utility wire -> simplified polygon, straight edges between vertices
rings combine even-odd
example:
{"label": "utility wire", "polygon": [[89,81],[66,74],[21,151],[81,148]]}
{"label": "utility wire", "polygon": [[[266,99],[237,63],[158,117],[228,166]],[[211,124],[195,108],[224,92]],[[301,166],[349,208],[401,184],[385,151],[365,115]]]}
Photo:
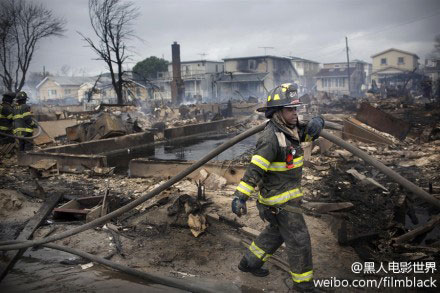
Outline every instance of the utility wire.
{"label": "utility wire", "polygon": [[[394,29],[409,24],[427,19],[440,14],[440,9],[436,10],[431,14],[416,18],[413,19],[409,21],[393,25],[388,26],[381,29],[364,34],[356,36],[351,37],[351,36],[348,37],[350,41],[365,38],[369,36],[378,34],[388,30]],[[322,46],[318,47],[312,48],[301,52],[301,51],[294,54],[299,56],[308,53],[312,51],[316,51],[318,52],[323,50]],[[341,39],[341,43],[337,43],[333,45],[327,47],[324,49],[327,49],[335,47],[341,47],[346,45],[342,43],[346,40]],[[317,55],[317,57],[327,56],[325,55]]]}
{"label": "utility wire", "polygon": [[359,39],[360,38],[364,38],[368,36],[374,35],[392,29],[409,24],[423,20],[427,19],[440,14],[440,9],[438,10],[437,10],[433,13],[432,14],[417,18],[413,19],[409,21],[394,25],[391,25],[380,30],[372,32],[362,35],[355,36],[351,37],[349,37],[350,41],[353,40]]}

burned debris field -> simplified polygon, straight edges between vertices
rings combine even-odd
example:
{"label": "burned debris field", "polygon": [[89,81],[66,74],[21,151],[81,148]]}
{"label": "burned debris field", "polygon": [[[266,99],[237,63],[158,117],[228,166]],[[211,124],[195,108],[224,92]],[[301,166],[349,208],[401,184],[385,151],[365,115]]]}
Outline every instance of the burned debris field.
{"label": "burned debris field", "polygon": [[437,0],[337,1],[225,1],[169,1],[92,0],[72,1],[28,0],[0,0],[0,241],[0,292],[271,292],[437,292],[440,285],[440,23],[440,4]]}
{"label": "burned debris field", "polygon": [[[144,113],[138,106],[106,107],[92,113],[67,113],[67,120],[74,116],[90,122],[66,127],[66,134],[52,137],[50,128],[44,133],[51,138],[31,151],[18,156],[10,152],[3,160],[1,182],[2,215],[1,232],[2,241],[19,238],[32,219],[41,213],[41,207],[55,199],[55,203],[29,239],[39,239],[62,233],[100,218],[147,194],[192,164],[185,160],[157,160],[145,157],[144,152],[136,153],[132,137],[145,132],[121,131],[138,124],[140,129],[151,129],[150,141],[144,141],[146,145],[162,144],[173,140],[185,147],[173,149],[185,158],[185,152],[191,152],[191,143],[184,143],[185,138],[193,138],[191,128],[207,129],[205,138],[231,137],[265,121],[263,117],[252,112],[258,104],[231,103],[232,118],[204,122],[199,105],[190,106],[184,120],[179,109],[168,107],[156,108],[156,113]],[[265,224],[259,219],[254,200],[250,200],[248,217],[237,218],[230,210],[231,197],[253,152],[251,146],[246,151],[226,160],[210,162],[135,208],[89,230],[52,242],[97,256],[136,270],[185,281],[194,279],[200,281],[200,286],[232,286],[241,290],[265,290],[280,292],[289,291],[288,265],[282,248],[268,263],[272,276],[270,280],[246,275],[238,270],[236,261]],[[303,179],[304,201],[304,215],[311,234],[316,278],[338,277],[352,279],[357,276],[349,269],[352,263],[358,261],[376,263],[434,261],[439,260],[439,240],[438,209],[347,150],[322,138],[304,145],[306,156]],[[396,96],[391,102],[372,95],[355,105],[340,102],[340,98],[326,94],[312,97],[308,109],[301,114],[303,119],[319,113],[334,129],[327,130],[378,160],[438,201],[440,192],[438,163],[440,143],[438,129],[439,107],[434,103],[413,103],[408,105]],[[117,278],[113,286],[119,290],[151,286],[151,290],[181,289],[185,287],[130,277],[123,271],[114,271],[96,262],[52,249],[38,246],[27,250],[5,277],[1,286],[10,291],[14,288],[35,289],[43,285],[51,291],[69,288],[100,291],[108,286],[101,278]],[[385,116],[405,120],[411,127],[402,140],[355,119],[361,115],[366,103]],[[115,173],[115,166],[105,160],[107,153],[98,151],[100,142],[109,145],[108,140],[123,150],[113,149],[112,155],[132,149],[134,155],[129,158],[127,168]],[[121,134],[107,135],[102,131],[103,138],[71,143],[73,128],[87,132],[98,124],[110,128],[119,124]],[[94,285],[79,282],[87,271],[93,272]],[[54,115],[51,107],[34,111],[41,117]],[[161,131],[153,127],[157,117],[163,117],[164,127]],[[52,282],[46,270],[60,274],[60,282]],[[2,254],[4,266],[14,257],[11,251]],[[89,143],[97,143],[94,151],[84,148]],[[407,236],[420,227],[426,227],[422,232]],[[128,123],[122,117],[137,117]],[[220,110],[228,105],[211,105]],[[41,283],[38,278],[47,278],[47,283]],[[46,121],[54,125],[62,120]],[[60,272],[69,271],[69,278]],[[325,112],[329,105],[333,113]],[[47,151],[58,147],[61,151]],[[36,271],[30,271],[29,262]],[[5,168],[6,164],[15,168]]]}

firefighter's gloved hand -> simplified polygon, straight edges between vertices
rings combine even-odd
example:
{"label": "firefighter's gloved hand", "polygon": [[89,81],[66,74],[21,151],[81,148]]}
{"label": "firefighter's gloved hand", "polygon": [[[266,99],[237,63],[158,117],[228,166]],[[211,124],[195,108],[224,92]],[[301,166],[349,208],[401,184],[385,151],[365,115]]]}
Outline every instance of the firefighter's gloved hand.
{"label": "firefighter's gloved hand", "polygon": [[243,215],[247,214],[247,212],[246,201],[237,196],[234,196],[231,206],[232,206],[232,212],[236,214],[239,218],[240,217]]}
{"label": "firefighter's gloved hand", "polygon": [[271,207],[261,204],[258,201],[257,204],[257,210],[258,208],[260,218],[264,221],[268,221],[270,223],[275,225],[277,224],[276,215]]}
{"label": "firefighter's gloved hand", "polygon": [[306,141],[311,141],[317,139],[319,136],[321,131],[324,127],[325,123],[323,118],[318,116],[313,118],[308,122],[308,123],[306,127]]}

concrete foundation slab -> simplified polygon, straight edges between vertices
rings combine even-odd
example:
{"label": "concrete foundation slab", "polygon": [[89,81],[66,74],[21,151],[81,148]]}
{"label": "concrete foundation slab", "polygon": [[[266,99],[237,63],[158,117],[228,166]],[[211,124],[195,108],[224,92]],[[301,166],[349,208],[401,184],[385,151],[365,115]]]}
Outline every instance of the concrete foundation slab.
{"label": "concrete foundation slab", "polygon": [[[158,177],[165,178],[174,176],[194,163],[194,161],[183,161],[179,162],[173,161],[153,160],[143,159],[132,159],[129,164],[129,173],[131,177]],[[208,163],[187,176],[192,179],[198,179],[200,170],[204,169],[209,173],[213,173],[221,176],[226,179],[228,184],[238,184],[245,172],[245,166],[231,165],[227,165],[219,163]]]}
{"label": "concrete foundation slab", "polygon": [[59,153],[37,152],[26,152],[26,153],[18,155],[18,165],[23,166],[28,166],[42,160],[48,159],[57,161],[58,169],[65,172],[74,169],[77,171],[81,171],[88,168],[84,167],[85,165],[89,168],[100,167],[107,167],[107,160],[106,156],[100,155],[86,155]]}
{"label": "concrete foundation slab", "polygon": [[180,127],[173,128],[169,128],[164,130],[164,135],[165,139],[169,140],[184,137],[188,137],[196,135],[200,135],[201,133],[216,132],[223,131],[226,127],[234,125],[236,119],[225,119],[222,120],[205,123],[188,125]]}
{"label": "concrete foundation slab", "polygon": [[149,132],[143,132],[117,137],[111,138],[91,141],[75,144],[66,145],[48,148],[44,149],[44,152],[57,153],[82,154],[101,154],[118,150],[130,148],[134,146],[138,147],[144,145],[154,144],[154,135]]}

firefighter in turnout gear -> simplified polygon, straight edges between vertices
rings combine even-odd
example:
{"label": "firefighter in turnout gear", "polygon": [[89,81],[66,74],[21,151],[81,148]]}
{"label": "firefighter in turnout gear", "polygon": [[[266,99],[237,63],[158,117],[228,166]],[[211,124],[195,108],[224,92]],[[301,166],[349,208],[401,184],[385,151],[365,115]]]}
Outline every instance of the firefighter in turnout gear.
{"label": "firefighter in turnout gear", "polygon": [[[14,121],[14,129],[13,131],[14,135],[21,137],[31,137],[33,133],[33,130],[36,126],[35,122],[32,119],[32,115],[30,106],[26,104],[27,96],[25,92],[22,91],[17,94],[16,101],[16,105],[14,108],[13,123]],[[30,150],[32,147],[32,143],[26,140],[19,139],[19,151],[22,152],[26,150]]]}
{"label": "firefighter in turnout gear", "polygon": [[[10,92],[3,94],[2,103],[1,105],[0,103],[0,132],[7,134],[12,135],[13,125],[13,108],[12,103],[16,95],[16,94],[12,92]],[[0,145],[8,144],[10,143],[14,143],[14,140],[15,139],[0,135]]]}
{"label": "firefighter in turnout gear", "polygon": [[236,189],[232,203],[232,211],[239,216],[247,213],[246,202],[258,185],[258,197],[257,206],[261,218],[269,224],[252,243],[237,267],[244,272],[249,272],[258,277],[268,276],[269,271],[261,267],[281,245],[285,242],[291,276],[295,289],[302,292],[314,290],[312,280],[313,276],[312,253],[309,233],[302,214],[284,210],[283,206],[289,205],[298,209],[301,205],[302,198],[301,183],[303,160],[303,150],[300,143],[318,138],[325,121],[320,117],[315,117],[307,123],[302,123],[298,120],[297,107],[302,105],[298,97],[296,84],[284,84],[275,88],[269,93],[266,106],[258,109],[259,112],[265,112],[265,116],[270,119],[257,142],[256,150],[241,181]]}

